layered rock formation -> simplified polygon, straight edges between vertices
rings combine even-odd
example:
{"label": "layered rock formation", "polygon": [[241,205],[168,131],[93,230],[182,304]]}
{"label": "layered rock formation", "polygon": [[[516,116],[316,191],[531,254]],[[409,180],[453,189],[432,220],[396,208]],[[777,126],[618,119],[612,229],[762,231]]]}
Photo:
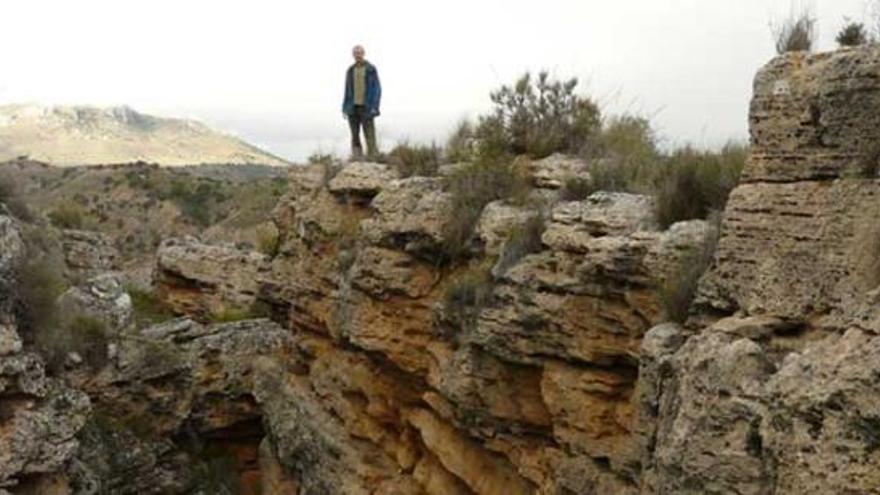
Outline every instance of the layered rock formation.
{"label": "layered rock formation", "polygon": [[874,47],[819,55],[793,54],[778,58],[758,72],[750,117],[753,149],[740,186],[730,195],[714,264],[700,286],[697,302],[702,316],[722,319],[689,333],[674,327],[654,328],[643,341],[641,375],[646,450],[642,482],[645,493],[875,493],[880,491],[880,421],[880,373],[875,355],[879,345],[877,300],[880,251],[880,183],[877,179],[880,106],[880,52]]}
{"label": "layered rock formation", "polygon": [[[678,270],[683,258],[709,238],[713,229],[703,221],[685,222],[662,233],[653,220],[653,200],[645,196],[599,193],[582,202],[559,203],[552,207],[537,252],[514,258],[506,245],[519,228],[536,217],[534,210],[502,202],[488,205],[475,233],[476,258],[466,265],[437,266],[450,214],[450,196],[438,178],[394,179],[394,172],[379,164],[352,164],[329,181],[320,165],[292,170],[290,195],[274,212],[284,242],[262,279],[258,298],[271,304],[278,319],[286,324],[296,344],[295,376],[287,380],[267,372],[284,391],[269,403],[268,422],[282,464],[295,476],[304,493],[637,493],[640,456],[635,434],[634,413],[639,344],[644,333],[661,319],[657,287]],[[199,283],[178,284],[178,267],[187,255],[211,249],[190,244],[182,253],[165,250],[157,272],[160,293],[175,294]],[[476,273],[493,272],[489,300],[482,306],[458,308],[453,295]],[[234,280],[224,256],[210,271]],[[541,177],[535,186],[556,188],[560,185]],[[198,282],[198,273],[183,278]]]}
{"label": "layered rock formation", "polygon": [[[10,305],[0,300],[0,446],[0,488],[19,493],[82,493],[523,494],[880,493],[880,315],[880,252],[877,111],[880,107],[880,48],[863,48],[820,55],[792,54],[775,59],[757,75],[751,113],[753,149],[740,186],[733,192],[719,226],[695,219],[661,231],[654,219],[652,197],[599,191],[582,201],[559,201],[559,189],[570,176],[587,179],[585,163],[556,156],[526,166],[535,188],[529,205],[500,200],[486,206],[455,263],[447,256],[456,203],[442,176],[403,178],[382,164],[354,163],[337,173],[318,165],[291,170],[289,191],[272,214],[281,237],[277,254],[268,257],[229,245],[211,246],[192,238],[166,240],[160,247],[154,280],[159,296],[184,317],[144,329],[132,324],[130,302],[114,274],[98,274],[77,284],[61,297],[68,307],[96,316],[110,328],[106,364],[95,370],[71,361],[59,380],[45,377],[40,359],[21,345]],[[701,248],[718,238],[718,248],[685,324],[665,323],[663,295]],[[15,221],[0,214],[0,282],[25,251]],[[265,305],[271,318],[208,325],[219,314]],[[104,265],[91,260],[83,265],[87,272]]]}
{"label": "layered rock formation", "polygon": [[59,380],[48,377],[42,360],[36,353],[23,347],[14,312],[16,299],[17,267],[26,252],[19,226],[15,220],[0,214],[0,493],[66,493],[67,479],[58,476],[76,453],[79,445],[76,435],[85,423],[90,411],[90,401],[86,394],[67,386]]}
{"label": "layered rock formation", "polygon": [[[712,268],[704,277],[687,327],[662,323],[658,288],[676,274],[687,255],[714,235],[714,228],[702,221],[678,223],[664,233],[654,225],[651,197],[598,193],[584,201],[552,204],[538,248],[511,257],[514,233],[540,215],[536,211],[503,202],[489,204],[477,225],[470,265],[437,266],[452,205],[438,178],[395,179],[394,172],[376,164],[355,164],[333,179],[317,166],[292,171],[290,193],[275,211],[283,243],[269,270],[261,275],[259,298],[271,304],[297,344],[296,379],[288,382],[279,405],[292,431],[271,420],[280,462],[307,493],[742,493],[869,492],[879,490],[876,349],[876,276],[878,196],[875,110],[880,107],[880,50],[861,49],[814,56],[791,54],[772,61],[756,78],[751,120],[754,147],[741,185],[733,192],[721,224],[719,245]],[[565,178],[546,168],[555,158],[530,166],[539,197],[551,200]],[[583,173],[581,164],[565,162],[569,174]]]}

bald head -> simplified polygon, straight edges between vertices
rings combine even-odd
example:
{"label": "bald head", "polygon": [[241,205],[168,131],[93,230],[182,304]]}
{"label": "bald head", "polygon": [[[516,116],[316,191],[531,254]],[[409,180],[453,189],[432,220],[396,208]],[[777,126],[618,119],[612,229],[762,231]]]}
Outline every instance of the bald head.
{"label": "bald head", "polygon": [[363,62],[365,54],[365,48],[361,45],[355,45],[352,50],[352,55],[356,62]]}

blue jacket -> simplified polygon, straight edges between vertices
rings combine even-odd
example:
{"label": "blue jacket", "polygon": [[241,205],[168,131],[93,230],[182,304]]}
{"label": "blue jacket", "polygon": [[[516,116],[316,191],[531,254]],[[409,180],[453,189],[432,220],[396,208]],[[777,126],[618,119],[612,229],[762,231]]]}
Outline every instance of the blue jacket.
{"label": "blue jacket", "polygon": [[[365,92],[365,106],[370,117],[375,117],[380,115],[381,87],[377,71],[374,65],[365,61],[366,66],[365,81],[366,85]],[[354,83],[353,81],[355,64],[348,68],[346,73],[344,97],[343,101],[342,110],[346,115],[352,115],[354,111]]]}

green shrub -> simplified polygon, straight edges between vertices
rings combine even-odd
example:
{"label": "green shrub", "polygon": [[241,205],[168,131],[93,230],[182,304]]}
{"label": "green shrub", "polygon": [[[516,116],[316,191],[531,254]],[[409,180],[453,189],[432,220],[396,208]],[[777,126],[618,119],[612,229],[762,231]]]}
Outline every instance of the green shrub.
{"label": "green shrub", "polygon": [[708,237],[704,242],[682,258],[676,270],[669,275],[659,290],[659,294],[665,320],[683,323],[688,319],[690,307],[697,292],[699,280],[711,264],[717,247],[720,225],[720,215],[716,215],[711,221],[713,228]]}
{"label": "green shrub", "polygon": [[0,203],[5,204],[11,214],[22,221],[29,222],[33,221],[34,217],[23,198],[21,191],[21,186],[19,182],[11,172],[3,171],[0,174]]}
{"label": "green shrub", "polygon": [[475,225],[479,219],[485,205],[495,200],[508,199],[521,204],[527,199],[530,188],[526,175],[517,162],[502,160],[490,160],[484,159],[458,168],[453,174],[444,178],[444,187],[451,195],[451,210],[443,228],[444,245],[437,261],[447,263],[462,259],[468,255]]}
{"label": "green shrub", "polygon": [[60,205],[48,213],[48,217],[51,223],[56,227],[62,229],[82,229],[86,226],[87,220],[87,214],[83,208],[76,203],[68,202]]}
{"label": "green shrub", "polygon": [[543,215],[539,214],[529,218],[524,224],[512,230],[504,244],[503,249],[496,266],[499,273],[504,273],[526,255],[539,252],[543,249],[542,236],[546,228],[546,222]]}
{"label": "green shrub", "polygon": [[864,45],[870,42],[870,38],[864,23],[861,23],[849,21],[838,33],[836,37],[837,43],[842,47],[851,47]]}
{"label": "green shrub", "polygon": [[472,161],[476,153],[474,133],[474,129],[472,123],[468,120],[461,120],[448,139],[445,148],[445,159],[451,163],[456,163]]}
{"label": "green shrub", "polygon": [[778,54],[784,54],[789,52],[806,51],[812,51],[817,39],[816,20],[810,9],[804,7],[798,12],[792,11],[788,18],[783,21],[780,25],[773,27],[773,33],[775,40],[775,47]]}
{"label": "green shrub", "polygon": [[581,201],[589,197],[592,193],[596,191],[593,181],[591,178],[579,176],[570,176],[565,179],[561,190],[560,199],[563,201]]}
{"label": "green shrub", "polygon": [[60,273],[44,256],[37,256],[26,260],[16,267],[15,279],[17,283],[16,291],[15,311],[20,333],[26,341],[31,342],[41,339],[57,325],[59,316],[56,306],[56,300],[66,289],[66,284]]}
{"label": "green shrub", "polygon": [[131,298],[132,302],[134,317],[138,328],[144,328],[173,319],[175,315],[169,306],[163,301],[158,298],[154,292],[142,290],[135,287],[130,286],[125,288]]}
{"label": "green shrub", "polygon": [[461,330],[468,330],[474,325],[481,310],[490,304],[494,287],[494,282],[490,270],[485,266],[478,266],[470,269],[457,277],[447,286],[443,296],[445,314],[449,320]]}
{"label": "green shrub", "polygon": [[177,205],[183,215],[201,227],[209,226],[218,220],[218,204],[227,199],[219,183],[212,180],[200,180],[188,177],[179,176],[173,178],[169,188],[159,196],[164,200],[170,200]]}
{"label": "green shrub", "polygon": [[263,303],[257,300],[249,306],[245,307],[228,307],[211,314],[208,319],[210,323],[228,323],[241,321],[269,317],[269,308]]}
{"label": "green shrub", "polygon": [[273,258],[278,254],[281,244],[281,238],[278,229],[272,224],[260,226],[256,231],[257,250],[262,253]]}
{"label": "green shrub", "polygon": [[44,357],[49,368],[55,370],[61,369],[68,355],[75,352],[83,358],[83,362],[94,370],[100,369],[107,364],[107,347],[109,340],[105,323],[98,319],[87,315],[76,314],[62,318],[60,323],[44,329],[35,335],[35,344],[37,348]]}
{"label": "green shrub", "polygon": [[541,71],[535,79],[528,71],[512,85],[504,85],[489,95],[494,107],[490,115],[481,117],[475,134],[483,155],[497,156],[500,151],[516,155],[527,154],[536,158],[544,157],[556,152],[578,153],[600,129],[600,110],[592,100],[574,93],[578,82],[576,78],[563,81],[551,79],[546,71]]}
{"label": "green shrub", "polygon": [[443,154],[443,150],[434,144],[429,145],[412,145],[407,142],[404,142],[397,145],[392,151],[388,153],[387,160],[390,165],[396,168],[401,177],[422,176],[436,176],[441,163]]}
{"label": "green shrub", "polygon": [[720,152],[700,151],[687,147],[675,151],[660,168],[655,188],[656,214],[658,223],[666,229],[675,222],[692,219],[706,218],[711,211],[723,211],[731,190],[737,185],[747,154],[747,147],[736,144],[728,144]]}
{"label": "green shrub", "polygon": [[657,139],[648,119],[640,116],[626,114],[612,117],[605,121],[597,141],[588,151],[599,152],[599,156],[626,163],[651,164],[656,160],[658,154],[657,147]]}

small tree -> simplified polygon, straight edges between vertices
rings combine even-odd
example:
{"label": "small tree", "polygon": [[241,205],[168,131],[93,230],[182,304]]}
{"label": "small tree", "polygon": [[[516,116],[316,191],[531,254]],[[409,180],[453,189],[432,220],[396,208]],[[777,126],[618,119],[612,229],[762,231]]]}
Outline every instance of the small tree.
{"label": "small tree", "polygon": [[840,30],[836,37],[837,43],[842,47],[849,47],[865,45],[869,42],[869,35],[864,24],[850,21]]}
{"label": "small tree", "polygon": [[578,95],[574,92],[578,82],[576,77],[565,81],[551,80],[547,72],[542,70],[535,79],[528,71],[511,86],[505,85],[489,95],[494,107],[492,114],[481,119],[476,133],[483,151],[504,151],[515,154],[528,154],[534,157],[542,157],[557,152],[578,152],[600,128],[600,112],[598,106],[590,99]]}

